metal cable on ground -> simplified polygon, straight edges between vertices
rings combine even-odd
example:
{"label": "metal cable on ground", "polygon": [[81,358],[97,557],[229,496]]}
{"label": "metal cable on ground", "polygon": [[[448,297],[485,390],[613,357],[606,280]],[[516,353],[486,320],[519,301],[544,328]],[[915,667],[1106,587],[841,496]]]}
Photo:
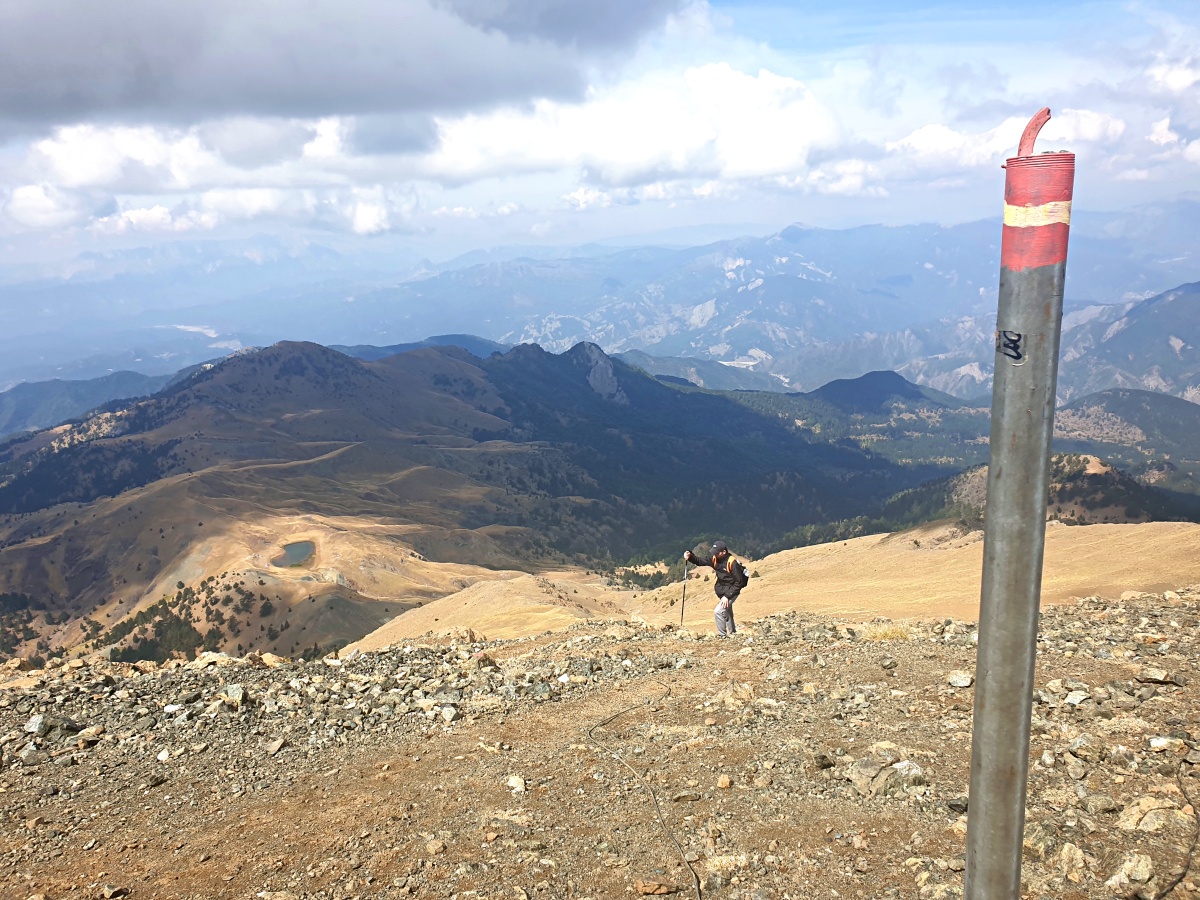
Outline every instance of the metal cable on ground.
{"label": "metal cable on ground", "polygon": [[1178,875],[1162,890],[1155,894],[1156,900],[1160,900],[1168,895],[1180,884],[1190,868],[1200,835],[1200,812],[1184,786],[1184,780],[1183,771],[1186,760],[1180,760],[1176,775],[1178,786],[1185,799],[1193,809],[1193,813],[1198,819],[1197,826]]}
{"label": "metal cable on ground", "polygon": [[594,732],[629,712],[652,703],[660,702],[670,696],[671,688],[664,683],[655,679],[665,690],[664,694],[657,698],[649,698],[617,712],[601,721],[594,724],[587,730],[587,736],[592,740],[602,745],[612,756],[629,770],[646,790],[652,799],[659,824],[676,849],[681,860],[691,875],[697,900],[702,900],[702,890],[700,880],[693,866],[687,859],[683,849],[666,822],[656,793],[647,780],[607,743],[595,737]]}

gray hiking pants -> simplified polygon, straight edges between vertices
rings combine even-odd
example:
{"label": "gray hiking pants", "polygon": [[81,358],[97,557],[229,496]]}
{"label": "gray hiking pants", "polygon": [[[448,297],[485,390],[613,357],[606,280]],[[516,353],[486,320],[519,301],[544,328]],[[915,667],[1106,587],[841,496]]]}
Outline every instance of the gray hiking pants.
{"label": "gray hiking pants", "polygon": [[726,608],[722,609],[722,602],[720,598],[714,612],[714,618],[718,636],[722,637],[736,633],[736,628],[733,610],[734,600],[730,600]]}

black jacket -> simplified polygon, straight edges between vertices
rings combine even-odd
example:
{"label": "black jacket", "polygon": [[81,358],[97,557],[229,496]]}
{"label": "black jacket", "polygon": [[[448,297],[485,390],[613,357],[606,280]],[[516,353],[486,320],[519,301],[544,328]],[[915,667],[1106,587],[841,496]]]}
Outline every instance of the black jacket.
{"label": "black jacket", "polygon": [[717,596],[727,598],[732,601],[736,599],[746,579],[746,571],[744,565],[730,554],[723,562],[718,562],[715,557],[706,558],[691,554],[690,561],[697,566],[707,566],[713,568],[716,574],[716,582],[714,586],[714,590]]}

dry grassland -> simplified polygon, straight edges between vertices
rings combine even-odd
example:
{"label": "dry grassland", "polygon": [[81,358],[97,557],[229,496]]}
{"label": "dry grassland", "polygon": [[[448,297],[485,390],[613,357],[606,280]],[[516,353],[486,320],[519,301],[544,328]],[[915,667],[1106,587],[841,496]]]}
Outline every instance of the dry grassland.
{"label": "dry grassland", "polygon": [[[737,615],[746,621],[790,609],[862,620],[944,617],[977,619],[983,543],[981,532],[963,534],[950,525],[931,525],[900,533],[874,536],[787,551],[747,564],[755,576],[736,605]],[[576,572],[560,572],[545,576],[516,575],[483,582],[405,613],[353,646],[376,648],[429,633],[468,627],[491,639],[526,636],[565,627],[579,619],[620,614],[656,625],[680,621],[681,582],[648,592],[621,591],[607,586],[597,576]],[[1089,595],[1117,596],[1126,591],[1157,591],[1200,582],[1200,525],[1189,523],[1071,526],[1051,522],[1047,527],[1042,603],[1054,604]],[[683,623],[690,628],[711,629],[714,597],[703,570],[692,570],[687,592]]]}

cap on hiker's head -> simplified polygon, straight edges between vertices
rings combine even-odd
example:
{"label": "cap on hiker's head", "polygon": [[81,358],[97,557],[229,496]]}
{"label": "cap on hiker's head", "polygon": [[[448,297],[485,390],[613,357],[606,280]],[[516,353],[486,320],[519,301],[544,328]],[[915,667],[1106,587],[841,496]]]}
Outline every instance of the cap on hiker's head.
{"label": "cap on hiker's head", "polygon": [[713,543],[711,550],[715,554],[727,551],[727,547],[725,543],[721,541],[717,541]]}

